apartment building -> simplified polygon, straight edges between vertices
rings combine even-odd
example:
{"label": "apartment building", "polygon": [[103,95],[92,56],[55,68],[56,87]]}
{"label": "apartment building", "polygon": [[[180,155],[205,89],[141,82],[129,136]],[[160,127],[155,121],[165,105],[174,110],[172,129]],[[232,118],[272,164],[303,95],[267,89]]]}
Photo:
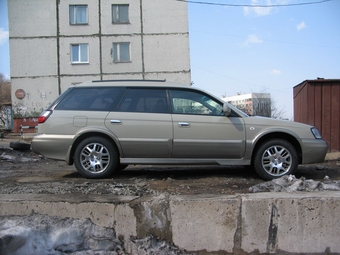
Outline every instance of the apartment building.
{"label": "apartment building", "polygon": [[168,0],[32,0],[9,0],[8,4],[10,43],[12,98],[14,117],[36,117],[64,91],[70,86],[86,80],[131,79],[163,79],[191,84],[190,68],[187,2]]}
{"label": "apartment building", "polygon": [[239,109],[248,114],[252,116],[259,115],[257,116],[271,117],[271,98],[270,93],[250,93],[248,94],[242,94],[229,97],[223,97],[222,99],[225,101],[230,103]]}

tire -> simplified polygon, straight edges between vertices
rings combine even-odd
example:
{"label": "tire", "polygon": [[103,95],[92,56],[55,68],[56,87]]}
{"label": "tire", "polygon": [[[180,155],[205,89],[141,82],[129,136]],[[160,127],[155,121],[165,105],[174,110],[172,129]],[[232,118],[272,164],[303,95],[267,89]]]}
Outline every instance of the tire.
{"label": "tire", "polygon": [[274,179],[279,178],[285,175],[294,174],[297,169],[298,165],[298,159],[297,152],[293,145],[287,141],[282,139],[274,139],[262,143],[255,153],[253,159],[253,167],[258,175],[265,180],[270,180]]}
{"label": "tire", "polygon": [[118,168],[119,160],[118,152],[115,146],[108,139],[101,137],[89,137],[80,142],[76,148],[74,156],[74,160],[75,166],[78,172],[83,176],[87,178],[91,178],[95,179],[104,178],[111,176]]}
{"label": "tire", "polygon": [[10,142],[10,147],[15,150],[30,150],[31,146],[31,144],[24,143],[18,142]]}

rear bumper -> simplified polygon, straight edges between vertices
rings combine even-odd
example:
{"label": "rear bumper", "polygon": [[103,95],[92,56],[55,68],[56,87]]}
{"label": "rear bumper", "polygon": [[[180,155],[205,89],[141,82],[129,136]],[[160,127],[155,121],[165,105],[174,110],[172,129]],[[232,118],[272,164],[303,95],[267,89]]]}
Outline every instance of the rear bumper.
{"label": "rear bumper", "polygon": [[38,134],[33,137],[32,142],[32,150],[36,153],[42,155],[47,158],[66,161],[68,164],[69,162],[69,154],[72,143],[74,136],[68,135],[54,135]]}
{"label": "rear bumper", "polygon": [[321,139],[304,139],[306,140],[302,140],[302,164],[319,163],[320,163],[324,162],[326,154],[328,149],[327,145],[325,141]]}

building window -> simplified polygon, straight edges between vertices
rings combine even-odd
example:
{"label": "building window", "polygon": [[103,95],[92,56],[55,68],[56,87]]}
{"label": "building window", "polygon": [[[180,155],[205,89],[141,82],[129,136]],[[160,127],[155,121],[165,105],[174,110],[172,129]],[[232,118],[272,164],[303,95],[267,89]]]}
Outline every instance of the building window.
{"label": "building window", "polygon": [[74,25],[81,24],[88,24],[88,9],[87,5],[71,5],[69,6],[70,16],[70,24]]}
{"label": "building window", "polygon": [[129,62],[130,60],[130,43],[113,43],[113,62]]}
{"label": "building window", "polygon": [[71,47],[71,62],[76,64],[77,63],[87,63],[89,62],[88,53],[88,44],[72,44]]}
{"label": "building window", "polygon": [[116,4],[112,5],[112,23],[116,24],[117,23],[129,23],[129,5],[125,4]]}

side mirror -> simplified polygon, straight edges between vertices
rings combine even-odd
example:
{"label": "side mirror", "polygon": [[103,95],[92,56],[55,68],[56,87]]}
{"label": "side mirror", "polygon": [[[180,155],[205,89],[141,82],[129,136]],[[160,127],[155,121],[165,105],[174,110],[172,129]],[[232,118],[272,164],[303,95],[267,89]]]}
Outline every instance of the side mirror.
{"label": "side mirror", "polygon": [[223,106],[223,111],[226,117],[227,116],[228,117],[231,113],[231,109],[227,103],[224,103]]}

